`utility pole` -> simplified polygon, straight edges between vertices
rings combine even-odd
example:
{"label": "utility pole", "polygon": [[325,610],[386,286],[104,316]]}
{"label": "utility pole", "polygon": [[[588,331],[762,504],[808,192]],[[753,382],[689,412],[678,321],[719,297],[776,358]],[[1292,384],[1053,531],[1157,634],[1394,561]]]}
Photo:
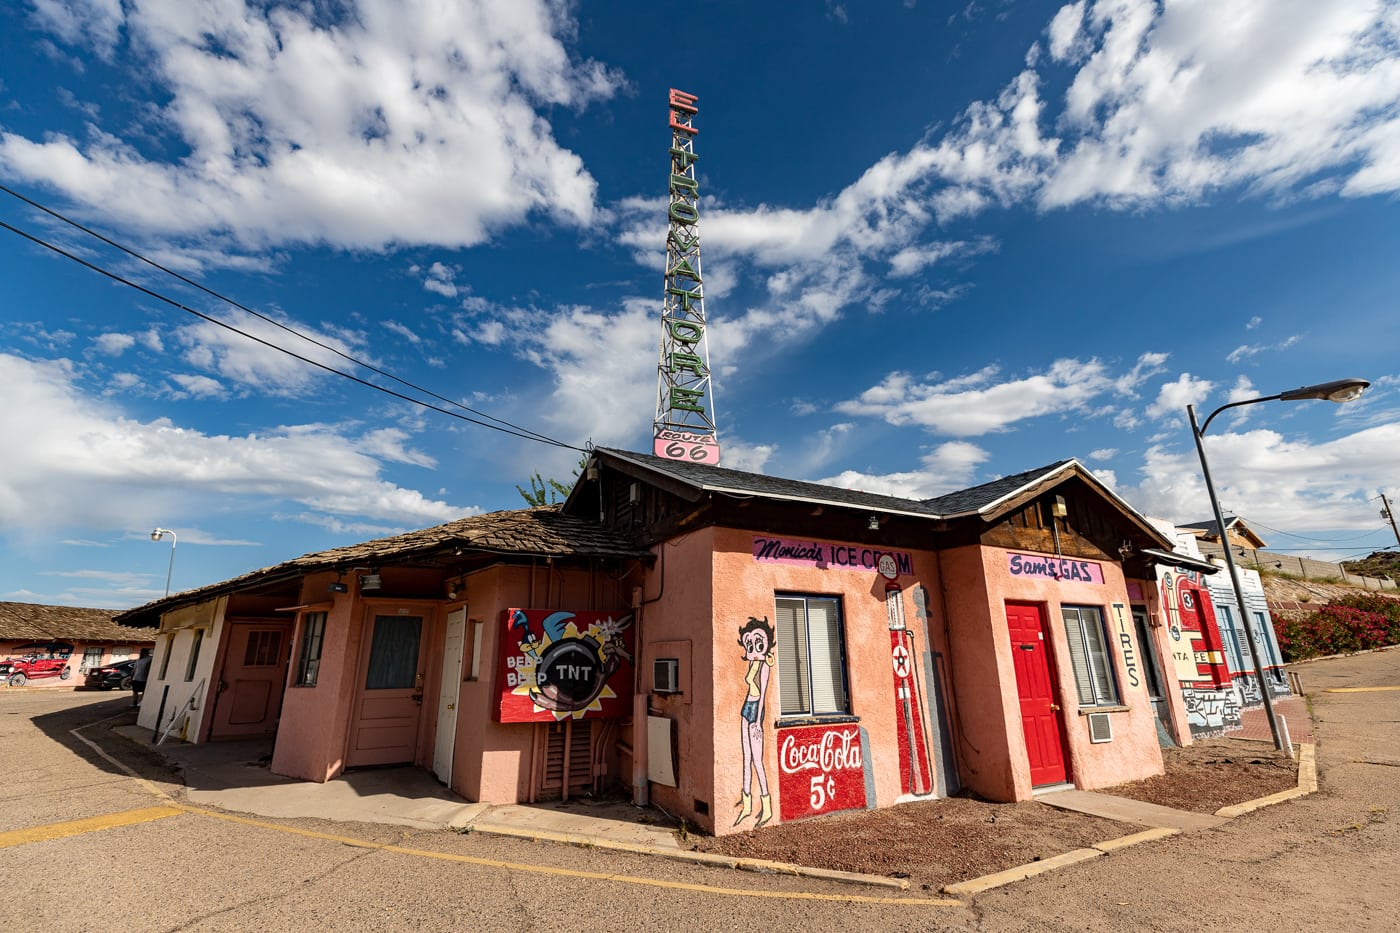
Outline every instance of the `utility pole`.
{"label": "utility pole", "polygon": [[1389,521],[1397,540],[1397,544],[1400,544],[1400,528],[1397,528],[1396,522],[1393,511],[1387,497],[1382,489],[1379,494],[1383,504],[1381,516]]}

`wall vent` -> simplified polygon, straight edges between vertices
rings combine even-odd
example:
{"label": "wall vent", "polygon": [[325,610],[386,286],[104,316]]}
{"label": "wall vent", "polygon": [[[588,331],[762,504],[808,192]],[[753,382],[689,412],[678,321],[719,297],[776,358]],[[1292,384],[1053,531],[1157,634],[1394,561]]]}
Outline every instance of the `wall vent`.
{"label": "wall vent", "polygon": [[1112,729],[1110,716],[1106,713],[1092,713],[1087,716],[1091,743],[1105,743],[1112,741]]}
{"label": "wall vent", "polygon": [[654,660],[653,667],[653,692],[672,694],[679,692],[678,673],[679,663],[677,658],[663,658]]}

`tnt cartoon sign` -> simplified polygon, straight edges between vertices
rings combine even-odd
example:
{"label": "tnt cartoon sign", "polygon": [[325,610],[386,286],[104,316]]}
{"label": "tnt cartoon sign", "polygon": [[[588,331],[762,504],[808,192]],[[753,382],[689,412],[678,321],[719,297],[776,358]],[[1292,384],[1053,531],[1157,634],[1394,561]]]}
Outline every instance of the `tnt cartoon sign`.
{"label": "tnt cartoon sign", "polygon": [[503,633],[498,678],[500,701],[495,712],[497,722],[548,722],[572,718],[615,718],[630,715],[630,695],[633,676],[633,645],[632,616],[598,612],[510,609],[503,611]]}
{"label": "tnt cartoon sign", "polygon": [[863,758],[859,726],[851,723],[838,726],[816,726],[782,730],[779,745],[779,784],[781,817],[785,821],[841,810],[864,808],[866,804]]}

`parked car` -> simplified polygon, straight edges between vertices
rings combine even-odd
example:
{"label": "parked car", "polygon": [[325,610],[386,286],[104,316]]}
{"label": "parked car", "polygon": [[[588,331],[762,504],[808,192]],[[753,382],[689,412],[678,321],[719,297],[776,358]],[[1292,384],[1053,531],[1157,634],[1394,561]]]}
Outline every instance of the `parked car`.
{"label": "parked car", "polygon": [[83,686],[87,689],[109,690],[114,688],[125,689],[130,689],[135,659],[129,659],[89,669]]}
{"label": "parked car", "polygon": [[73,672],[68,662],[73,650],[73,645],[62,642],[34,642],[21,645],[12,650],[10,657],[0,661],[0,682],[6,682],[11,686],[23,686],[30,679],[56,676],[61,680],[68,680]]}

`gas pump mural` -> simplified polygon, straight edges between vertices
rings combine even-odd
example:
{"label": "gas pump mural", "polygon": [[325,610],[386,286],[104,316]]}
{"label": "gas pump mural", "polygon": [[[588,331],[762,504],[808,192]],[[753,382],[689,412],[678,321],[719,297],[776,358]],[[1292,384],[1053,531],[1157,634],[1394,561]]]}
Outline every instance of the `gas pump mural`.
{"label": "gas pump mural", "polygon": [[903,793],[921,796],[933,792],[933,780],[921,711],[922,706],[919,695],[913,638],[905,622],[902,591],[891,584],[886,593],[889,627],[901,780]]}
{"label": "gas pump mural", "polygon": [[1160,570],[1160,593],[1163,613],[1166,617],[1175,671],[1179,682],[1192,736],[1198,738],[1217,736],[1240,726],[1240,700],[1236,686],[1232,684],[1210,595],[1197,573]]}

